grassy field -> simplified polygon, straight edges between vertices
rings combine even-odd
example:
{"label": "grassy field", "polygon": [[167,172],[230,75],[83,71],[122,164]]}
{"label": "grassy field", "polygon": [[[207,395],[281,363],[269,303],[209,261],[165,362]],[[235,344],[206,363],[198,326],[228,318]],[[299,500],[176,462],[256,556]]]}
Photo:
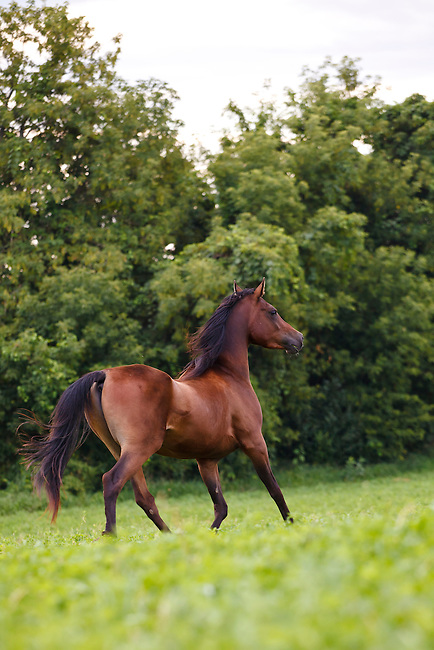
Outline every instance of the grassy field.
{"label": "grassy field", "polygon": [[149,648],[162,650],[255,648],[312,649],[427,650],[434,648],[434,461],[422,458],[418,463],[382,468],[351,468],[345,473],[328,470],[302,470],[278,476],[295,519],[294,525],[284,525],[273,502],[258,481],[243,487],[234,483],[225,491],[230,513],[218,535],[207,529],[212,519],[212,506],[204,487],[199,483],[152,486],[161,513],[175,534],[163,535],[154,528],[131,499],[123,498],[118,507],[118,539],[99,538],[105,520],[101,495],[68,500],[53,528],[29,494],[19,496],[11,487],[0,495],[0,646],[6,650],[74,649],[99,650]]}

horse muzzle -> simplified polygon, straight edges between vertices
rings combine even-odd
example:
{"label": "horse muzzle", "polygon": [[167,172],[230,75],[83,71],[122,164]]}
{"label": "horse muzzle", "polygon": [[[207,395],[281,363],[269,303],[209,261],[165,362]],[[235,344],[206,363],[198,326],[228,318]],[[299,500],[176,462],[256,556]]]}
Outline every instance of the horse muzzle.
{"label": "horse muzzle", "polygon": [[286,338],[283,342],[283,346],[287,354],[294,355],[298,355],[303,347],[303,335],[299,334],[296,338],[294,337],[290,337]]}

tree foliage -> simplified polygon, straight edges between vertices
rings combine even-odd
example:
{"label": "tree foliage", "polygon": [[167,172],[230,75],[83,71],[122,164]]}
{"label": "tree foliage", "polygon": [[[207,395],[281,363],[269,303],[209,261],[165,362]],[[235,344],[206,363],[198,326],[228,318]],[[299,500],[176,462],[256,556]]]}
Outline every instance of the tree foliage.
{"label": "tree foliage", "polygon": [[[267,295],[289,322],[305,333],[305,351],[296,361],[259,349],[252,349],[252,381],[265,410],[264,430],[273,455],[283,461],[345,462],[349,459],[395,459],[432,441],[433,227],[433,104],[417,94],[394,106],[384,106],[375,98],[379,81],[363,80],[357,61],[345,57],[339,64],[327,59],[318,71],[305,70],[300,90],[286,92],[283,112],[272,102],[264,102],[256,109],[243,109],[230,102],[228,109],[237,122],[231,134],[221,138],[221,152],[209,158],[207,170],[199,172],[178,141],[179,122],[172,116],[177,93],[155,78],[129,85],[115,73],[120,41],[115,38],[113,51],[103,55],[86,21],[69,17],[67,5],[39,7],[31,0],[24,7],[14,2],[0,10],[0,294],[0,410],[2,471],[13,469],[18,407],[30,408],[46,418],[64,387],[87,370],[136,362],[148,363],[176,375],[187,361],[185,338],[208,318],[236,279],[241,286],[254,286],[264,274],[267,278]],[[96,463],[103,453],[95,442],[88,452]]]}
{"label": "tree foliage", "polygon": [[148,308],[148,296],[141,291],[152,276],[153,261],[163,256],[167,245],[176,242],[177,250],[207,234],[213,205],[207,184],[196,174],[193,164],[184,156],[177,140],[178,122],[172,117],[176,94],[162,82],[152,79],[129,87],[114,71],[119,50],[116,38],[114,51],[103,56],[85,20],[69,18],[66,5],[40,8],[32,0],[23,7],[15,3],[0,11],[0,208],[1,292],[0,324],[1,353],[0,408],[5,434],[3,438],[7,463],[14,446],[13,430],[17,424],[14,413],[19,406],[35,409],[47,417],[60,391],[74,378],[91,368],[143,360],[149,323],[143,318]]}

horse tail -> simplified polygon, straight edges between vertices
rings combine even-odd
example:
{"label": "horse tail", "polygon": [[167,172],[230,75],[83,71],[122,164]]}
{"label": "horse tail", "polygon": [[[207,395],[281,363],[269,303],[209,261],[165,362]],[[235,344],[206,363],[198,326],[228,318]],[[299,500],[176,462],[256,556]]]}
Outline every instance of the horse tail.
{"label": "horse tail", "polygon": [[34,423],[47,432],[45,436],[27,438],[24,442],[21,452],[27,469],[34,467],[33,485],[38,493],[45,487],[48,498],[48,507],[52,514],[52,523],[56,521],[58,511],[60,507],[60,489],[65,468],[73,453],[86,439],[90,431],[89,425],[85,424],[81,430],[84,420],[85,410],[90,404],[90,388],[96,381],[101,388],[106,376],[105,371],[94,371],[83,376],[68,387],[61,396],[51,416],[48,424],[41,423],[33,414],[27,415],[23,413],[23,423]]}

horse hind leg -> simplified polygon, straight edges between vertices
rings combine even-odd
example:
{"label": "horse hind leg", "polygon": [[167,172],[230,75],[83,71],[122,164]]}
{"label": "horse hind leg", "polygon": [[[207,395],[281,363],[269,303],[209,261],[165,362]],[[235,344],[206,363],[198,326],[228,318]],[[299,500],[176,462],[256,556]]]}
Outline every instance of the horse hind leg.
{"label": "horse hind leg", "polygon": [[105,473],[102,478],[106,520],[106,525],[103,534],[107,535],[111,534],[116,535],[116,505],[117,499],[121,490],[129,478],[138,468],[131,468],[132,460],[127,453],[121,456],[112,469]]}
{"label": "horse hind leg", "polygon": [[144,511],[148,517],[157,527],[160,531],[170,532],[170,530],[161,517],[156,506],[154,497],[152,495],[149,491],[142,469],[139,469],[131,479],[131,481],[134,491],[136,502]]}
{"label": "horse hind leg", "polygon": [[[120,458],[113,468],[103,476],[103,484],[106,518],[105,534],[114,533],[116,525],[116,501],[122,488],[128,480],[132,479],[137,501],[152,516],[155,503],[147,488],[142,471],[142,464],[159,450],[164,440],[168,410],[171,402],[172,380],[167,374],[145,366],[135,365],[110,369],[101,394],[101,408],[111,436],[117,443],[121,450]],[[155,524],[165,527],[164,522],[155,516]]]}
{"label": "horse hind leg", "polygon": [[[112,469],[105,473],[102,477],[106,519],[106,527],[102,534],[116,534],[116,505],[119,494],[126,482],[134,477],[140,472],[143,464],[154,452],[146,453],[142,450],[132,449],[123,449],[120,457]],[[146,501],[146,496],[139,496],[142,503],[150,503],[149,498]],[[139,480],[138,485],[142,488]]]}
{"label": "horse hind leg", "polygon": [[223,521],[226,517],[228,512],[227,504],[223,496],[218,471],[218,463],[214,460],[197,460],[199,471],[213,502],[214,506],[215,518],[211,526],[212,529],[218,529]]}

